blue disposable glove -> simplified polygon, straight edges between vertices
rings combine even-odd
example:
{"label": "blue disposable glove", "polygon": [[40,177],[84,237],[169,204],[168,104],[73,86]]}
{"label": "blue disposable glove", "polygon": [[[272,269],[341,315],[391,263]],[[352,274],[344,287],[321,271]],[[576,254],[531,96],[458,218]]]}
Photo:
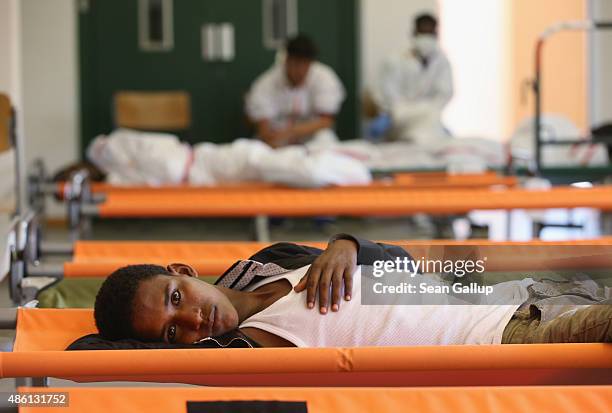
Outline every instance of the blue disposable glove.
{"label": "blue disposable glove", "polygon": [[392,125],[392,121],[389,115],[384,113],[380,115],[376,118],[372,120],[368,128],[368,132],[370,137],[377,138],[381,137],[388,132]]}

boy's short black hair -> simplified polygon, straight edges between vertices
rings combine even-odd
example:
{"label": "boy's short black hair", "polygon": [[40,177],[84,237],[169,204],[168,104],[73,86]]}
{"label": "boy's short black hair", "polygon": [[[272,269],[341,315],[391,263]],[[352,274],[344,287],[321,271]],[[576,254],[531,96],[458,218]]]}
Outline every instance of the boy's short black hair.
{"label": "boy's short black hair", "polygon": [[97,294],[95,302],[94,315],[96,326],[101,336],[109,340],[116,340],[135,337],[132,325],[133,307],[134,299],[138,288],[141,282],[158,275],[170,275],[166,268],[156,265],[142,264],[144,265],[130,265],[116,270],[105,280]]}
{"label": "boy's short black hair", "polygon": [[432,14],[426,13],[422,13],[424,14],[417,15],[415,18],[414,23],[415,31],[419,31],[421,28],[426,27],[431,27],[435,30],[437,27],[438,22],[437,21],[436,16],[435,18]]}
{"label": "boy's short black hair", "polygon": [[317,48],[313,41],[307,36],[302,34],[298,34],[298,35],[288,40],[286,46],[287,56],[297,58],[309,60],[315,60],[318,54]]}

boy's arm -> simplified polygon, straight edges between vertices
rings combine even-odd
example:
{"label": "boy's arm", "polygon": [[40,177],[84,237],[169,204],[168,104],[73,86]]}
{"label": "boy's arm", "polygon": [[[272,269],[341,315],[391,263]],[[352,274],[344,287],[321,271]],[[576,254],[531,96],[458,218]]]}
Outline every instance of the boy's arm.
{"label": "boy's arm", "polygon": [[380,243],[376,243],[347,234],[336,234],[331,238],[325,251],[317,248],[289,243],[278,243],[265,248],[249,258],[262,263],[274,262],[287,269],[295,269],[311,263],[311,267],[295,288],[295,292],[307,291],[307,306],[314,309],[318,290],[319,302],[319,309],[322,314],[327,313],[330,302],[332,311],[338,311],[341,301],[342,292],[344,288],[344,297],[346,301],[351,300],[353,276],[357,265],[373,265],[376,260],[392,260],[398,257],[411,257],[402,247]]}
{"label": "boy's arm", "polygon": [[307,289],[307,306],[313,309],[316,300],[317,290],[319,295],[319,310],[323,314],[328,312],[330,289],[331,291],[331,311],[338,311],[340,306],[342,289],[344,288],[344,297],[347,301],[351,299],[352,291],[353,275],[357,265],[373,265],[375,261],[384,260],[393,260],[397,257],[406,257],[411,259],[410,255],[402,247],[380,243],[376,243],[347,234],[336,234],[330,240],[327,248],[312,264],[308,271],[295,288],[296,293]]}
{"label": "boy's arm", "polygon": [[296,292],[307,291],[307,308],[314,308],[318,289],[319,301],[319,310],[322,315],[328,312],[330,289],[331,291],[331,311],[338,311],[340,306],[342,289],[344,288],[344,300],[351,300],[353,275],[357,265],[357,252],[359,248],[358,244],[349,239],[338,239],[330,241],[326,250],[318,257],[314,261],[307,272],[294,289]]}

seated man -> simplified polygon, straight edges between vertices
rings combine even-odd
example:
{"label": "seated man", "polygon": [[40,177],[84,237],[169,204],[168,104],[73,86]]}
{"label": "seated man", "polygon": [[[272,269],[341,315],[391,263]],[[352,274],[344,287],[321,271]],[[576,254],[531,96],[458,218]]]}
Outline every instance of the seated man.
{"label": "seated man", "polygon": [[[102,337],[110,340],[135,339],[147,342],[190,344],[238,330],[239,334],[264,347],[328,347],[475,344],[558,342],[612,342],[612,305],[582,306],[542,324],[536,310],[529,314],[519,310],[521,304],[497,305],[361,305],[363,290],[360,266],[377,261],[411,257],[400,247],[374,243],[343,234],[334,237],[325,251],[286,243],[276,244],[256,253],[250,260],[237,262],[213,286],[197,280],[195,271],[185,264],[172,264],[166,268],[148,265],[129,266],[118,270],[105,281],[96,298],[95,311],[96,324]],[[507,288],[516,295],[529,296],[523,282],[509,282]],[[320,316],[312,315],[309,309],[314,308],[318,288]],[[332,313],[327,311],[331,292]],[[342,295],[346,301],[340,306]]]}
{"label": "seated man", "polygon": [[286,57],[283,62],[279,62],[256,79],[247,97],[246,106],[247,115],[256,126],[256,136],[269,145],[275,147],[304,143],[314,138],[318,140],[335,140],[335,135],[332,130],[335,118],[345,97],[345,90],[340,80],[332,68],[316,60],[317,50],[311,39],[303,35],[298,35],[288,41],[286,48]]}
{"label": "seated man", "polygon": [[363,185],[371,182],[370,170],[361,162],[337,151],[322,149],[310,150],[301,146],[294,146],[278,149],[274,149],[262,142],[250,139],[240,139],[228,144],[201,143],[191,146],[180,141],[176,136],[169,134],[136,131],[125,129],[119,129],[108,135],[98,136],[87,149],[87,156],[94,165],[105,173],[107,182],[116,185],[148,185],[153,186],[187,184],[196,185],[214,185],[244,182],[267,182],[300,187],[318,187],[330,185]]}

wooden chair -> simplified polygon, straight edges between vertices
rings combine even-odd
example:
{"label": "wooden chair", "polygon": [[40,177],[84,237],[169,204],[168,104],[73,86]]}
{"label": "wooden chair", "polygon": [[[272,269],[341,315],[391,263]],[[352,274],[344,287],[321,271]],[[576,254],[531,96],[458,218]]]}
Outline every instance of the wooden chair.
{"label": "wooden chair", "polygon": [[13,120],[13,113],[11,105],[10,100],[5,94],[0,94],[0,153],[12,148],[14,143],[12,138]]}
{"label": "wooden chair", "polygon": [[115,126],[147,131],[162,131],[167,132],[188,131],[191,126],[191,99],[188,92],[180,91],[147,92],[127,91],[120,91],[115,94],[114,101],[114,108]]}

